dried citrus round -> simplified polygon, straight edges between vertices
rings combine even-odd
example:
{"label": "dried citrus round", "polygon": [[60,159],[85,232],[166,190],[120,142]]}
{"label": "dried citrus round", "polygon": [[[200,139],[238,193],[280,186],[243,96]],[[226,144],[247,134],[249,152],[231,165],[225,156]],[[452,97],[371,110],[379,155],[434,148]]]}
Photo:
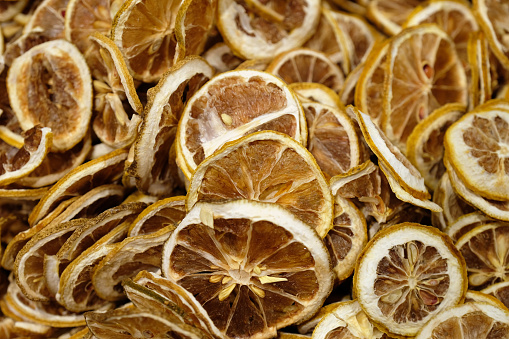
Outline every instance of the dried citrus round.
{"label": "dried citrus round", "polygon": [[289,84],[289,88],[295,92],[301,102],[306,102],[310,101],[319,103],[334,107],[335,108],[340,109],[345,108],[341,101],[337,93],[328,87],[322,84],[311,82],[312,83],[306,82],[299,83],[295,83]]}
{"label": "dried citrus round", "polygon": [[186,213],[185,204],[186,196],[177,196],[160,200],[154,203],[149,206],[139,214],[130,227],[129,232],[129,237],[155,232],[164,227],[171,225],[177,226],[179,222],[183,219]]}
{"label": "dried citrus round", "polygon": [[241,64],[244,60],[234,55],[230,48],[227,44],[223,42],[219,42],[207,50],[202,56],[216,71],[220,73],[232,70]]}
{"label": "dried citrus round", "polygon": [[470,35],[467,48],[470,74],[469,97],[469,104],[472,108],[482,104],[491,98],[493,93],[493,89],[491,69],[491,62],[489,57],[490,53],[489,47],[487,41],[483,32],[478,32]]}
{"label": "dried citrus round", "polygon": [[465,262],[448,237],[434,228],[411,223],[403,223],[379,231],[368,244],[358,260],[354,277],[354,291],[363,310],[374,323],[385,332],[399,336],[414,336],[430,319],[443,310],[461,302],[467,290],[467,282]]}
{"label": "dried citrus round", "polygon": [[445,229],[444,233],[448,234],[455,243],[464,235],[471,230],[479,226],[490,223],[494,222],[496,220],[489,217],[481,212],[477,211],[463,215],[458,218]]}
{"label": "dried citrus round", "polygon": [[505,281],[507,282],[502,282],[494,284],[491,285],[481,291],[481,292],[494,297],[499,301],[502,302],[507,308],[509,305],[509,281]]}
{"label": "dried citrus round", "polygon": [[7,87],[11,104],[14,111],[23,130],[27,130],[38,124],[52,129],[53,135],[53,150],[64,151],[70,149],[84,138],[91,118],[92,108],[92,82],[88,67],[83,57],[77,48],[69,42],[62,40],[55,40],[37,46],[15,60],[9,70]]}
{"label": "dried citrus round", "polygon": [[198,203],[187,215],[164,246],[162,268],[163,274],[193,294],[207,312],[216,327],[227,337],[248,337],[269,338],[276,335],[276,330],[312,316],[321,306],[332,288],[334,275],[330,267],[329,255],[320,238],[315,231],[278,205],[244,200],[239,200],[220,204]]}
{"label": "dried citrus round", "polygon": [[424,0],[370,0],[367,5],[367,17],[385,33],[389,35],[389,36],[397,34],[401,31],[401,27],[408,16],[420,3],[424,2]]}
{"label": "dried citrus round", "polygon": [[503,309],[507,309],[507,308],[500,300],[493,296],[479,291],[468,290],[465,296],[465,303],[472,302],[480,302],[487,303],[492,305]]}
{"label": "dried citrus round", "polygon": [[333,199],[324,176],[310,153],[300,144],[291,138],[283,134],[271,131],[262,131],[245,136],[238,140],[228,143],[199,165],[191,181],[187,196],[186,206],[189,211],[198,201],[221,201],[241,199],[246,199],[274,203],[293,213],[296,217],[313,228],[323,237],[332,226],[333,212]]}

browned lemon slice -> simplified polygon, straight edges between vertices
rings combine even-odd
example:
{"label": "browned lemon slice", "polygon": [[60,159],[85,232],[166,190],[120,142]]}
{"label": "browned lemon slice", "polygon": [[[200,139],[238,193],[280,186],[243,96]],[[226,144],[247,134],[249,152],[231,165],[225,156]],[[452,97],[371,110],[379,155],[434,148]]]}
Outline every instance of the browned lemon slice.
{"label": "browned lemon slice", "polygon": [[299,142],[305,144],[307,140],[307,129],[303,110],[297,98],[280,79],[268,73],[250,70],[240,70],[223,73],[215,77],[199,89],[189,100],[182,114],[176,138],[177,164],[189,180],[196,168],[205,158],[211,155],[224,144],[229,141],[237,139],[250,133],[262,130],[274,130],[287,134]]}
{"label": "browned lemon slice", "polygon": [[509,336],[509,311],[487,303],[479,302],[470,302],[449,309],[437,315],[427,323],[418,334],[415,339],[436,338],[444,337],[451,333],[457,334],[458,339],[469,338],[494,338],[499,337],[501,338]]}
{"label": "browned lemon slice", "polygon": [[444,233],[448,234],[455,243],[464,235],[471,230],[479,226],[490,223],[495,222],[495,219],[493,219],[481,212],[471,212],[473,213],[466,214],[458,218],[455,222],[450,224],[444,231]]}
{"label": "browned lemon slice", "polygon": [[467,81],[465,71],[459,60],[454,43],[448,35],[434,24],[423,24],[415,27],[407,28],[391,40],[388,53],[388,63],[383,97],[383,129],[389,139],[404,152],[407,139],[417,124],[438,108],[448,103],[458,103],[466,105],[468,92]]}
{"label": "browned lemon slice", "polygon": [[299,333],[307,335],[310,335],[313,331],[316,326],[328,313],[338,306],[340,302],[332,302],[334,303],[324,305],[314,316],[298,325],[298,329]]}
{"label": "browned lemon slice", "polygon": [[326,105],[331,106],[337,109],[344,109],[344,106],[339,97],[338,94],[328,87],[322,84],[316,83],[302,82],[304,83],[295,83],[289,84],[289,88],[295,92],[301,102],[308,102],[308,101],[320,103]]}
{"label": "browned lemon slice", "polygon": [[457,241],[456,246],[465,259],[467,267],[468,277],[469,284],[471,288],[481,289],[495,283],[509,280],[507,273],[509,264],[507,258],[509,253],[509,249],[506,245],[509,237],[509,225],[501,222],[492,222],[477,227],[466,233]]}
{"label": "browned lemon slice", "polygon": [[409,136],[406,143],[406,153],[408,158],[419,171],[423,177],[426,184],[432,191],[436,191],[440,179],[446,171],[445,166],[442,161],[445,149],[443,144],[446,130],[464,114],[466,107],[460,104],[446,104],[433,112],[423,120],[417,124]]}
{"label": "browned lemon slice", "polygon": [[342,90],[338,93],[342,102],[346,105],[354,105],[356,87],[365,66],[364,62],[360,64],[349,73],[345,79]]}
{"label": "browned lemon slice", "polygon": [[401,31],[401,27],[411,12],[420,4],[425,0],[370,0],[367,5],[367,17],[385,33],[389,35],[389,36],[397,34]]}
{"label": "browned lemon slice", "polygon": [[[271,58],[280,53],[301,46],[314,33],[320,17],[320,2],[316,0],[301,0],[296,3],[281,3],[275,0],[263,1],[252,1],[244,2],[232,0],[219,0],[218,5],[217,24],[223,38],[233,51],[247,59]],[[272,15],[267,15],[267,8],[272,10]]]}
{"label": "browned lemon slice", "polygon": [[161,258],[160,254],[164,243],[169,237],[176,227],[172,225],[165,227],[154,233],[136,236],[127,238],[118,244],[102,259],[94,270],[92,277],[92,283],[97,294],[101,298],[105,300],[114,301],[125,299],[125,295],[121,284],[123,280],[134,277],[139,272],[143,270],[156,271],[160,269],[161,265]]}
{"label": "browned lemon slice", "polygon": [[490,285],[490,286],[482,290],[481,292],[494,297],[499,301],[503,303],[506,308],[509,306],[509,281],[505,281],[507,282],[502,282]]}
{"label": "browned lemon slice", "polygon": [[177,196],[175,197],[163,199],[156,202],[149,206],[139,214],[130,227],[129,232],[130,237],[156,232],[160,229],[170,225],[177,226],[186,214],[185,205],[186,196]]}
{"label": "browned lemon slice", "polygon": [[354,291],[363,310],[378,327],[391,334],[399,336],[414,336],[431,319],[440,312],[461,302],[467,290],[467,280],[465,262],[448,237],[434,228],[411,223],[403,223],[382,230],[369,242],[360,257],[355,270],[354,281]]}
{"label": "browned lemon slice", "polygon": [[190,98],[207,81],[213,76],[215,70],[203,59],[195,56],[187,58],[175,65],[163,75],[158,84],[153,88],[149,90],[149,96],[139,134],[133,146],[133,158],[129,162],[124,177],[133,177],[137,187],[140,191],[157,196],[169,196],[178,183],[177,174],[178,170],[175,161],[175,157],[170,155],[170,150],[174,142],[177,131],[177,125],[184,109],[186,98]]}
{"label": "browned lemon slice", "polygon": [[234,69],[241,64],[243,60],[233,54],[232,50],[230,48],[227,44],[223,42],[219,42],[210,48],[203,54],[203,58],[219,73],[229,71]]}
{"label": "browned lemon slice", "polygon": [[333,212],[333,199],[324,176],[312,156],[303,146],[284,134],[268,131],[254,133],[226,145],[204,161],[198,167],[188,190],[186,206],[189,211],[198,201],[220,201],[242,199],[247,199],[275,203],[290,211],[299,219],[312,227],[323,237],[332,226]]}
{"label": "browned lemon slice", "polygon": [[465,296],[465,303],[472,302],[480,302],[487,303],[492,305],[503,309],[507,309],[507,308],[500,300],[493,296],[482,292],[470,290],[468,290]]}
{"label": "browned lemon slice", "polygon": [[[63,40],[55,40],[37,46],[13,61],[8,76],[8,91],[11,105],[23,130],[27,130],[38,124],[52,129],[53,135],[53,150],[64,151],[71,148],[84,138],[91,118],[92,98],[91,76],[87,65],[79,50],[70,43]],[[34,82],[39,84],[34,87]]]}
{"label": "browned lemon slice", "polygon": [[190,211],[164,246],[162,268],[164,276],[174,280],[196,297],[221,333],[227,337],[255,335],[261,338],[275,337],[277,329],[310,317],[318,310],[331,290],[334,276],[330,266],[329,256],[320,238],[311,228],[277,205],[244,200],[239,200],[220,204],[199,203]]}
{"label": "browned lemon slice", "polygon": [[274,59],[268,66],[266,71],[279,77],[289,84],[297,82],[314,82],[322,84],[337,92],[341,91],[344,81],[344,72],[323,53],[306,48],[296,48],[278,55]]}

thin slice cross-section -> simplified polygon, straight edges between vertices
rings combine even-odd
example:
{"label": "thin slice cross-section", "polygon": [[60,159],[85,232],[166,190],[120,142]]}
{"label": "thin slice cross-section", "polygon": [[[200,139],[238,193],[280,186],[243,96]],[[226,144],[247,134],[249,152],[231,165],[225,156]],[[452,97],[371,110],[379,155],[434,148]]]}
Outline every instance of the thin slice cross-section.
{"label": "thin slice cross-section", "polygon": [[129,232],[129,237],[145,234],[156,232],[156,231],[169,225],[173,225],[176,227],[184,217],[186,213],[185,204],[186,196],[177,196],[160,200],[154,203],[149,206],[139,214],[130,227]]}

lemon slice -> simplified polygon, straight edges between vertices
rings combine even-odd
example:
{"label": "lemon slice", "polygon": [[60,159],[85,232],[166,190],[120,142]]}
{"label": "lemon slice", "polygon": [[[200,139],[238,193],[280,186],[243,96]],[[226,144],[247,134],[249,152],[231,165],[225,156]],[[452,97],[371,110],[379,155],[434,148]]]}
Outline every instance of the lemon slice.
{"label": "lemon slice", "polygon": [[163,275],[173,280],[194,295],[223,335],[229,337],[254,335],[267,338],[276,335],[276,330],[312,316],[320,307],[331,290],[334,276],[330,267],[329,256],[320,238],[312,229],[279,206],[273,204],[241,200],[221,204],[199,203],[189,212],[164,246],[162,267]]}
{"label": "lemon slice", "polygon": [[483,292],[478,291],[468,290],[465,296],[465,303],[472,302],[480,302],[487,303],[492,305],[503,309],[507,309],[507,308],[500,300],[493,296]]}
{"label": "lemon slice", "polygon": [[490,286],[480,291],[483,293],[487,294],[488,296],[492,296],[496,298],[496,300],[502,302],[505,307],[507,308],[509,304],[509,299],[508,295],[509,289],[509,283],[507,280],[506,282],[502,282],[490,285]]}
{"label": "lemon slice", "polygon": [[355,100],[355,95],[357,83],[359,82],[360,78],[366,64],[363,62],[356,67],[349,73],[345,79],[342,90],[338,93],[342,103],[346,105],[353,105]]}
{"label": "lemon slice", "polygon": [[397,34],[401,31],[401,26],[409,15],[420,3],[425,2],[422,0],[370,0],[367,5],[367,12],[366,14],[369,19],[385,33],[390,36]]}
{"label": "lemon slice", "polygon": [[160,200],[154,203],[149,206],[139,214],[130,227],[129,232],[130,237],[156,232],[160,229],[170,225],[177,226],[186,214],[185,205],[186,196],[177,196]]}
{"label": "lemon slice", "polygon": [[496,220],[487,216],[481,212],[471,212],[473,213],[466,214],[458,218],[455,222],[450,224],[444,231],[444,233],[448,234],[455,243],[464,235],[475,228],[482,225],[494,222]]}
{"label": "lemon slice", "polygon": [[481,105],[492,97],[493,89],[491,69],[490,52],[487,40],[483,32],[479,32],[476,34],[472,34],[468,41],[468,60],[470,64],[470,91],[469,104],[471,108]]}
{"label": "lemon slice", "polygon": [[229,71],[234,69],[241,64],[243,60],[234,55],[232,51],[228,45],[223,42],[219,42],[210,48],[203,54],[203,58],[219,73]]}
{"label": "lemon slice", "polygon": [[[92,109],[92,84],[89,69],[82,55],[75,46],[64,40],[55,40],[34,47],[13,62],[8,75],[8,91],[11,105],[23,130],[27,130],[39,124],[45,127],[50,127],[53,133],[53,150],[62,151],[70,149],[85,137],[91,117]],[[33,86],[34,82],[38,83],[38,86]],[[41,77],[42,72],[45,76]]]}
{"label": "lemon slice", "polygon": [[440,312],[461,302],[467,290],[467,282],[465,261],[448,237],[434,228],[411,223],[401,223],[378,232],[365,248],[357,263],[354,278],[354,291],[363,310],[378,327],[391,334],[399,336],[415,336],[427,322]]}
{"label": "lemon slice", "polygon": [[322,84],[316,83],[302,82],[304,83],[295,83],[289,84],[289,88],[295,92],[301,102],[315,102],[334,107],[334,108],[339,109],[344,109],[344,106],[339,97],[338,94],[328,87]]}

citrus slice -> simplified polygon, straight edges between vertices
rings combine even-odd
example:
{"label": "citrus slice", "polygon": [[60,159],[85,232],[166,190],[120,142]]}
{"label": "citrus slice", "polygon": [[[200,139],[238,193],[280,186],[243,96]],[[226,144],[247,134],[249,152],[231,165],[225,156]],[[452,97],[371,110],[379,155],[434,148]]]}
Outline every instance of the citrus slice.
{"label": "citrus slice", "polygon": [[443,174],[433,195],[433,201],[440,206],[443,210],[442,212],[432,213],[431,222],[432,220],[432,225],[442,230],[444,230],[462,216],[475,211],[475,208],[464,201],[454,190],[450,180],[449,174],[447,172]]}
{"label": "citrus slice", "polygon": [[112,38],[121,51],[134,78],[146,82],[156,82],[163,73],[175,63],[175,55],[177,48],[177,41],[174,33],[178,10],[182,1],[170,0],[161,1],[157,0],[127,0],[115,16],[111,34]]}
{"label": "citrus slice", "polygon": [[241,64],[243,60],[234,55],[230,48],[227,44],[223,42],[219,42],[210,48],[203,54],[203,58],[213,67],[215,68],[216,72],[220,73],[232,70]]}
{"label": "citrus slice", "polygon": [[0,22],[4,22],[8,21],[12,19],[18,14],[22,12],[26,6],[28,2],[28,0],[19,0],[17,1],[11,1],[13,2],[7,1],[3,2],[0,7]]}
{"label": "citrus slice", "polygon": [[18,150],[7,146],[7,151],[2,153],[0,157],[0,185],[4,186],[14,182],[23,177],[27,176],[37,168],[44,160],[52,144],[52,133],[50,128],[36,126],[24,132],[24,145]]}
{"label": "citrus slice", "polygon": [[504,66],[505,67],[509,66],[508,50],[509,50],[507,39],[505,38],[506,30],[506,25],[504,19],[509,12],[509,8],[502,2],[495,0],[473,0],[474,15],[475,14],[479,24],[486,35],[490,44],[490,46],[493,52]]}
{"label": "citrus slice", "polygon": [[503,303],[506,308],[508,307],[509,303],[509,283],[507,280],[506,282],[502,282],[490,285],[490,286],[482,290],[481,292],[494,297],[499,301]]}
{"label": "citrus slice", "polygon": [[385,168],[390,174],[404,189],[407,192],[416,198],[423,199],[427,199],[431,197],[425,185],[424,180],[420,173],[401,152],[387,137],[373,121],[370,116],[358,110],[350,105],[347,109],[351,115],[356,116],[365,140],[370,148],[377,157],[379,161],[379,165],[383,164]]}
{"label": "citrus slice", "polygon": [[507,308],[500,300],[493,296],[482,292],[470,290],[468,290],[465,296],[465,303],[472,302],[480,302],[487,303],[492,305],[503,309],[507,309]]}
{"label": "citrus slice", "polygon": [[365,63],[363,62],[356,67],[349,73],[345,79],[342,90],[338,93],[341,101],[345,105],[354,105],[356,87],[365,66]]}
{"label": "citrus slice", "polygon": [[334,63],[337,64],[344,74],[349,74],[351,65],[350,63],[352,43],[338,24],[333,11],[322,6],[320,19],[315,32],[304,46],[324,54]]}
{"label": "citrus slice", "polygon": [[477,227],[466,233],[457,241],[456,246],[465,259],[467,267],[468,277],[469,284],[471,288],[480,289],[484,288],[495,283],[509,280],[507,273],[509,264],[507,258],[509,250],[505,244],[509,236],[509,225],[499,222],[492,222]]}
{"label": "citrus slice", "polygon": [[330,88],[336,92],[340,91],[344,82],[344,72],[323,53],[307,48],[296,48],[278,55],[274,59],[265,70],[279,77],[289,84],[297,82],[314,82],[322,84]]}
{"label": "citrus slice", "polygon": [[264,58],[262,59],[249,59],[243,62],[235,68],[238,70],[245,69],[247,69],[261,71],[265,71],[265,70],[270,63],[272,59]]}
{"label": "citrus slice", "polygon": [[170,157],[170,149],[173,144],[177,130],[177,125],[184,109],[186,98],[190,98],[201,86],[213,76],[214,72],[211,66],[203,59],[195,56],[187,58],[175,65],[163,75],[160,81],[154,88],[150,89],[148,94],[149,98],[145,109],[143,121],[140,128],[138,136],[133,147],[133,158],[127,166],[125,175],[134,178],[137,187],[140,191],[157,196],[167,196],[171,194],[178,182],[177,177],[177,168],[174,157]]}
{"label": "citrus slice", "polygon": [[417,168],[423,177],[426,184],[432,191],[436,190],[440,179],[446,170],[442,160],[445,151],[443,143],[446,130],[464,114],[466,107],[460,104],[447,104],[434,111],[427,117],[416,125],[406,141],[406,154],[411,163]]}
{"label": "citrus slice", "polygon": [[370,0],[367,6],[367,17],[379,28],[389,36],[397,34],[401,31],[401,26],[412,11],[425,0]]}
{"label": "citrus slice", "polygon": [[434,23],[445,32],[447,33],[454,43],[460,60],[463,66],[467,69],[469,63],[467,53],[467,47],[470,34],[479,30],[479,27],[471,9],[471,5],[467,2],[462,0],[436,0],[423,3],[411,12],[403,25],[403,28],[411,27],[426,23]]}
{"label": "citrus slice", "polygon": [[489,109],[487,110],[471,112],[465,115],[448,129],[445,139],[445,147],[448,158],[456,173],[469,189],[486,198],[498,200],[509,200],[509,182],[507,178],[509,171],[509,141],[507,136],[509,132],[509,111]]}
{"label": "citrus slice", "polygon": [[226,142],[237,139],[250,133],[262,130],[274,130],[285,133],[305,145],[307,138],[307,129],[304,114],[300,104],[294,93],[290,91],[284,83],[276,77],[268,73],[250,70],[237,70],[223,73],[215,77],[199,89],[189,100],[182,114],[176,138],[177,163],[186,177],[190,179],[199,163],[212,154]]}
{"label": "citrus slice", "polygon": [[354,204],[346,199],[336,196],[335,198],[333,227],[324,238],[324,242],[330,254],[333,269],[339,283],[349,277],[352,273],[359,255],[367,243],[367,228],[365,219],[361,212],[356,208]]}
{"label": "citrus slice", "polygon": [[467,104],[468,87],[465,71],[459,60],[454,43],[448,35],[434,24],[424,24],[415,27],[407,28],[391,40],[388,53],[387,74],[384,87],[383,110],[383,129],[389,139],[397,146],[404,151],[406,147],[406,140],[417,124],[438,108],[448,103],[454,103]]}
{"label": "citrus slice", "polygon": [[[27,130],[39,124],[45,127],[50,127],[53,133],[53,150],[64,151],[71,148],[84,138],[91,117],[92,99],[91,76],[83,56],[74,45],[63,40],[57,40],[44,43],[35,47],[15,60],[10,68],[7,87],[11,104],[23,130]],[[38,86],[33,85],[38,82]]]}
{"label": "citrus slice", "polygon": [[334,0],[333,3],[335,4],[345,11],[359,15],[365,16],[366,12],[366,7],[369,2],[369,0]]}
{"label": "citrus slice", "polygon": [[466,214],[458,218],[455,222],[450,224],[444,231],[444,233],[448,234],[455,243],[464,235],[471,230],[479,226],[490,223],[494,222],[495,220],[487,216],[481,212],[471,212],[473,213]]}
{"label": "citrus slice", "polygon": [[161,229],[170,225],[177,226],[186,214],[185,205],[186,196],[177,196],[160,200],[149,206],[139,214],[130,227],[129,232],[130,237],[146,234],[153,233]]}
{"label": "citrus slice", "polygon": [[446,336],[450,333],[458,334],[458,338],[487,338],[504,337],[509,335],[509,311],[484,302],[470,302],[449,309],[436,316],[425,325],[416,337],[416,339],[433,338],[437,338]]}
{"label": "citrus slice", "polygon": [[342,302],[332,302],[334,303],[324,305],[314,316],[298,325],[298,329],[299,333],[307,335],[311,335],[314,329],[323,318],[341,303]]}
{"label": "citrus slice", "polygon": [[291,83],[288,87],[296,93],[301,102],[308,102],[308,101],[320,103],[326,105],[331,106],[337,109],[344,109],[344,106],[341,101],[337,93],[328,87],[322,84],[305,82],[303,83]]}
{"label": "citrus slice", "polygon": [[477,34],[473,33],[468,41],[468,61],[470,64],[470,89],[469,104],[471,108],[475,107],[482,104],[491,98],[493,93],[491,74],[490,53],[488,44],[483,32],[477,32]]}
{"label": "citrus slice", "polygon": [[311,228],[277,205],[243,200],[238,200],[221,204],[199,203],[189,212],[164,246],[162,268],[163,274],[193,294],[206,311],[217,328],[227,337],[245,337],[249,335],[264,338],[275,336],[277,329],[311,317],[320,307],[331,290],[334,276],[330,268],[329,256],[321,240]]}
{"label": "citrus slice", "polygon": [[360,164],[361,158],[360,143],[358,139],[354,124],[344,110],[338,109],[318,103],[303,103],[303,105],[308,127],[308,149],[314,157],[322,170],[327,177],[332,177],[339,174],[348,172],[352,168]]}
{"label": "citrus slice", "polygon": [[176,324],[154,311],[150,312],[144,312],[131,305],[132,306],[105,312],[86,312],[85,317],[88,328],[93,335],[98,338],[108,338],[129,339],[140,335],[147,338],[179,338],[198,339],[202,338],[202,334],[195,328],[190,326],[185,326],[182,324]]}
{"label": "citrus slice", "polygon": [[176,227],[172,225],[165,227],[154,233],[136,236],[127,238],[118,244],[101,260],[94,270],[92,277],[92,283],[97,294],[101,299],[112,301],[116,301],[125,299],[125,295],[121,284],[123,280],[134,277],[139,272],[143,270],[158,271],[161,265],[161,259],[160,255],[164,243],[169,237]]}
{"label": "citrus slice", "polygon": [[[317,26],[320,16],[320,0],[301,0],[295,3],[280,3],[274,0],[266,1],[259,1],[255,0],[246,2],[231,0],[219,0],[218,4],[217,25],[222,37],[235,53],[247,59],[256,59],[271,58],[280,53],[300,46],[311,37]],[[268,9],[273,15],[267,15]]]}
{"label": "citrus slice", "polygon": [[313,339],[324,339],[334,337],[332,338],[344,339],[348,338],[371,339],[385,339],[388,337],[371,323],[369,319],[362,309],[358,301],[349,301],[339,303],[335,308],[329,311],[318,324],[313,331]]}
{"label": "citrus slice", "polygon": [[32,226],[39,221],[53,209],[58,203],[67,198],[86,193],[90,189],[115,180],[119,178],[124,168],[124,162],[127,157],[127,150],[120,149],[97,159],[90,161],[85,164],[74,169],[56,183],[39,202],[32,212],[29,218],[29,222]]}
{"label": "citrus slice", "polygon": [[189,211],[198,201],[207,201],[205,202],[245,199],[274,203],[278,204],[317,231],[320,236],[324,237],[328,230],[332,228],[333,212],[333,199],[324,176],[312,156],[303,146],[284,134],[271,131],[263,131],[248,135],[238,140],[228,143],[198,166],[188,190],[186,207]]}
{"label": "citrus slice", "polygon": [[354,291],[363,310],[374,323],[385,332],[399,336],[413,336],[431,319],[441,311],[462,301],[467,289],[467,280],[465,262],[448,237],[434,228],[410,223],[403,223],[379,231],[365,248],[357,263],[354,278]]}

